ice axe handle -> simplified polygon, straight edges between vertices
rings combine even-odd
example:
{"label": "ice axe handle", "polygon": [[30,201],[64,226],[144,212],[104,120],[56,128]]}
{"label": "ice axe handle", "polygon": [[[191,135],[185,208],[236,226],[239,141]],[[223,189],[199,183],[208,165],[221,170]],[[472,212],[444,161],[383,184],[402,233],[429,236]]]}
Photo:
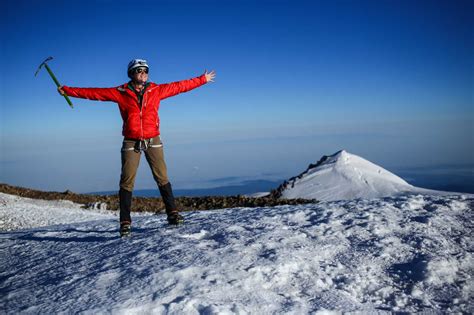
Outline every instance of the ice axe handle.
{"label": "ice axe handle", "polygon": [[[57,79],[49,67],[45,62],[44,65],[46,69],[57,86],[59,88],[61,86]],[[73,105],[71,101],[67,95],[65,93],[63,96],[66,100],[70,106],[72,109],[73,107]]]}

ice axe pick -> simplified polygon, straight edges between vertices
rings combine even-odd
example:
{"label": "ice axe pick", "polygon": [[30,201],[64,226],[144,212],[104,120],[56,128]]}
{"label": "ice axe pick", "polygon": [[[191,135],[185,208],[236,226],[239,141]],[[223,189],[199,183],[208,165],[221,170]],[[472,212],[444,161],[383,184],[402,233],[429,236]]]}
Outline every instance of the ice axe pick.
{"label": "ice axe pick", "polygon": [[[57,79],[49,67],[47,63],[49,61],[53,59],[53,57],[49,57],[41,63],[38,69],[35,74],[35,77],[43,66],[44,66],[53,80],[59,89],[60,85],[61,86]],[[65,94],[64,93],[64,97],[70,106],[72,109],[73,107],[73,105],[71,101],[67,95]]]}

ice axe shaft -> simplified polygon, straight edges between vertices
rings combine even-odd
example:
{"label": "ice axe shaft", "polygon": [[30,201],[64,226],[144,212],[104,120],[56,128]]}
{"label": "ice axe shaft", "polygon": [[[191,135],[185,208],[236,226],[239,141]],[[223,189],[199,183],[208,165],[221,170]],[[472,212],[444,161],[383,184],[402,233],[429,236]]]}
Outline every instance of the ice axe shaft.
{"label": "ice axe shaft", "polygon": [[[52,57],[49,57],[41,64],[35,74],[35,77],[43,65],[57,86],[59,88],[61,85],[57,79],[54,74],[51,70],[47,63],[47,61],[52,60]],[[70,106],[72,109],[73,107],[73,105],[70,99],[69,98],[65,93],[63,96],[66,100]]]}

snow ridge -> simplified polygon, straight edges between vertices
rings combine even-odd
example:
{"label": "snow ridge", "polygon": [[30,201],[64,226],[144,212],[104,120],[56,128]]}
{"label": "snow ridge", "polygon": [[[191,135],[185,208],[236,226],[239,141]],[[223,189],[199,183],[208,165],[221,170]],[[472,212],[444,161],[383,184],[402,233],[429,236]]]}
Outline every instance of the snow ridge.
{"label": "snow ridge", "polygon": [[416,187],[411,185],[401,178],[379,166],[354,154],[351,154],[344,150],[341,150],[330,156],[324,156],[315,164],[311,164],[306,171],[284,183],[277,190],[277,196],[290,199],[296,198],[317,199],[323,201],[348,200],[359,198],[378,198],[390,196],[394,196],[406,193],[417,193],[446,194],[446,192],[435,191]]}

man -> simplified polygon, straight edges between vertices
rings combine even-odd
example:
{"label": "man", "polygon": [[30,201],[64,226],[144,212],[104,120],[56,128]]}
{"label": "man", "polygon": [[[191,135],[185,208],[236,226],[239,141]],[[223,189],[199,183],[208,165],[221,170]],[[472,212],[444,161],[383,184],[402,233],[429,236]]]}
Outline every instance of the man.
{"label": "man", "polygon": [[132,195],[136,174],[142,150],[145,155],[164,202],[169,224],[178,224],[183,223],[183,218],[179,213],[174,198],[171,185],[167,175],[167,170],[164,158],[163,147],[160,136],[158,112],[161,100],[196,88],[208,82],[214,82],[215,71],[207,72],[200,76],[192,79],[165,84],[156,84],[148,81],[149,67],[146,60],[140,59],[134,59],[128,65],[127,71],[130,81],[120,86],[112,88],[76,88],[64,86],[58,88],[59,94],[80,98],[103,101],[111,101],[118,104],[123,121],[123,128],[122,133],[124,137],[121,152],[122,167],[121,172],[119,197],[120,203],[120,236],[128,236],[131,232],[131,221],[130,212],[132,201]]}

